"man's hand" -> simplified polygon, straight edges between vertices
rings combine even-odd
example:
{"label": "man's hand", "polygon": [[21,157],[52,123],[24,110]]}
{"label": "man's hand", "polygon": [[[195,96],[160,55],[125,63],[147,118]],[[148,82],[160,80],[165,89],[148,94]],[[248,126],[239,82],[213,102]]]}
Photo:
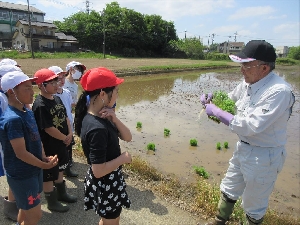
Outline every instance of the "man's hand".
{"label": "man's hand", "polygon": [[228,126],[229,125],[231,121],[234,117],[232,114],[222,110],[213,104],[212,103],[210,104],[206,104],[205,107],[206,107],[205,109],[208,116],[214,116],[218,118],[221,122]]}
{"label": "man's hand", "polygon": [[219,117],[215,114],[220,110],[222,110],[216,106],[215,105],[211,103],[212,104],[205,104],[205,110],[207,115],[210,116],[214,116],[218,118]]}
{"label": "man's hand", "polygon": [[212,101],[213,95],[212,93],[207,93],[209,94],[202,94],[200,98],[201,104],[204,106],[209,103],[210,103],[211,99]]}

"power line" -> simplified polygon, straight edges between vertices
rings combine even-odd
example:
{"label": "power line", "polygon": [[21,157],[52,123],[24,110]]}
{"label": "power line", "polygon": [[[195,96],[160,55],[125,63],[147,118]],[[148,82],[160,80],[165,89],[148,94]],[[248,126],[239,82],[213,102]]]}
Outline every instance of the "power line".
{"label": "power line", "polygon": [[78,9],[82,11],[84,11],[84,8],[82,8],[69,4],[55,0],[49,0],[47,1],[62,5],[69,7]]}

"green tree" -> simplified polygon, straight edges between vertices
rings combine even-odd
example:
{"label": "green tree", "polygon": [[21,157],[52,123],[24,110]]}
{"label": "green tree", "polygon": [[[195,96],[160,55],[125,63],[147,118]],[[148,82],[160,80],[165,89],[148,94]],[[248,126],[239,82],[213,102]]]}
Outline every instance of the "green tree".
{"label": "green tree", "polygon": [[106,8],[100,13],[93,10],[90,14],[83,12],[77,13],[65,18],[63,22],[57,21],[54,22],[60,31],[70,34],[77,38],[79,42],[79,46],[91,49],[97,51],[101,51],[104,39],[104,31],[105,33],[105,46],[107,52],[119,53],[123,53],[125,49],[129,56],[139,55],[143,56],[162,55],[168,46],[168,42],[172,40],[177,40],[176,31],[173,22],[164,21],[159,15],[144,15],[131,9],[121,8],[117,2],[111,2],[110,4],[106,4]]}
{"label": "green tree", "polygon": [[182,39],[177,41],[170,41],[169,43],[168,50],[171,52],[168,52],[168,54],[179,55],[179,57],[183,57],[184,56],[188,58],[195,59],[204,59],[203,46],[199,39],[195,37],[191,38]]}
{"label": "green tree", "polygon": [[300,46],[296,47],[290,47],[289,50],[288,57],[296,60],[300,60]]}
{"label": "green tree", "polygon": [[83,12],[79,12],[70,16],[70,17],[64,19],[64,22],[54,21],[54,24],[58,27],[59,31],[61,31],[67,34],[70,34],[77,38],[79,42],[79,47],[87,48],[95,50],[101,49],[103,41],[98,41],[100,36],[100,40],[102,40],[102,29],[103,29],[101,16],[97,11],[93,11],[89,14]]}

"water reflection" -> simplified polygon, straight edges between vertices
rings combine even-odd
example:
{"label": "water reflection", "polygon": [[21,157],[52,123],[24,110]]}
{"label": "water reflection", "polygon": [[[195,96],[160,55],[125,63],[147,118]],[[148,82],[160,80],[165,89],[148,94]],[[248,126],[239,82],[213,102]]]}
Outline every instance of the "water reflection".
{"label": "water reflection", "polygon": [[[217,124],[207,119],[205,112],[201,116],[201,120],[197,121],[198,116],[202,109],[199,98],[203,92],[213,92],[217,90],[230,91],[240,83],[243,77],[238,71],[218,71],[207,73],[207,71],[202,73],[182,73],[163,75],[165,74],[146,76],[125,77],[125,82],[120,87],[120,97],[117,101],[117,113],[131,130],[133,135],[133,141],[129,143],[121,143],[122,149],[130,151],[133,155],[138,155],[145,159],[153,166],[163,172],[170,173],[174,173],[185,181],[194,179],[194,174],[191,166],[204,166],[212,175],[212,179],[219,181],[222,175],[226,170],[228,166],[228,162],[232,155],[238,137],[222,124]],[[280,175],[275,187],[279,190],[283,190],[286,196],[291,196],[298,192],[300,175],[299,160],[299,88],[297,79],[290,79],[295,77],[295,74],[291,74],[276,70],[295,87],[296,101],[295,108],[288,125],[288,141],[287,146],[288,154],[284,168]],[[154,155],[149,154],[146,149],[147,144],[153,141],[158,148]],[[224,143],[225,141],[229,143],[230,148],[226,149],[216,150],[216,142]],[[287,201],[283,202],[280,200],[276,200],[286,206],[295,208],[295,204],[291,198]],[[189,142],[191,138],[195,138],[198,142],[198,147],[193,147],[189,146]],[[137,121],[143,122],[143,128],[139,132],[136,128]],[[164,128],[170,129],[171,135],[167,138],[164,137]]]}

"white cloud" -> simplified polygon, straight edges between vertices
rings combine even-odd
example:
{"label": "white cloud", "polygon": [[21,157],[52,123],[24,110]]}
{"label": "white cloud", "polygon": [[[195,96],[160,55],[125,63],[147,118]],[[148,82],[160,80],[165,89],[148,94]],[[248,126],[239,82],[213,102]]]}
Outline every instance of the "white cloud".
{"label": "white cloud", "polygon": [[251,24],[250,28],[254,29],[258,27],[260,25],[258,23],[254,23],[252,24]]}
{"label": "white cloud", "polygon": [[285,15],[275,16],[270,16],[266,19],[272,20],[281,19],[287,18],[287,15],[283,14]]}
{"label": "white cloud", "polygon": [[[222,9],[227,8],[233,7],[234,3],[234,0],[188,0],[190,1],[182,0],[157,0],[153,1],[137,0],[118,0],[120,7],[125,7],[129,9],[133,9],[138,12],[145,14],[150,14],[150,15],[154,14],[161,15],[164,20],[171,20],[173,21],[181,17],[188,16],[194,16],[205,15],[211,13],[215,13]],[[106,6],[99,2],[95,2],[90,6],[94,9],[101,9]]]}
{"label": "white cloud", "polygon": [[239,25],[226,25],[228,26],[223,26],[217,27],[211,30],[210,33],[225,34],[230,34],[235,32],[239,30],[240,28],[241,30],[241,26]]}
{"label": "white cloud", "polygon": [[234,15],[229,16],[229,20],[238,20],[244,18],[255,17],[260,16],[267,15],[271,13],[275,12],[275,8],[274,10],[271,6],[260,6],[258,7],[251,7],[241,8],[233,14]]}
{"label": "white cloud", "polygon": [[300,23],[298,22],[294,22],[296,23],[288,23],[279,25],[274,27],[273,29],[274,33],[278,34],[279,33],[295,33],[297,34],[298,32],[298,39],[299,37],[299,29]]}
{"label": "white cloud", "polygon": [[238,33],[238,35],[245,36],[256,36],[257,35],[255,31],[254,33],[253,30],[240,30],[236,33]]}

